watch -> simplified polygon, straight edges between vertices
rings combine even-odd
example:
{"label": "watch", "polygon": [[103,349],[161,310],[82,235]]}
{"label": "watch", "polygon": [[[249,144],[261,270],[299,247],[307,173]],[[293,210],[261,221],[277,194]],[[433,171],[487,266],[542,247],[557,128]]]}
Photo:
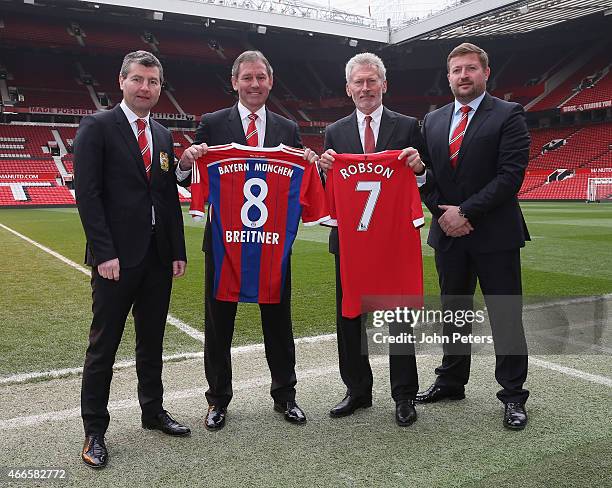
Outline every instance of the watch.
{"label": "watch", "polygon": [[461,207],[460,205],[458,208],[458,214],[462,217],[466,219],[468,219],[467,215],[465,213]]}

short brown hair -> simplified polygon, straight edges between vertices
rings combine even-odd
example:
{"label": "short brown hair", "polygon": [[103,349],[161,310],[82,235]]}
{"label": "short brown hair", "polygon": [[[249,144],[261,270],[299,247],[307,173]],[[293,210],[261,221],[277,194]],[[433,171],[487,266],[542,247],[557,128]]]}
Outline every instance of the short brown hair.
{"label": "short brown hair", "polygon": [[148,51],[140,50],[139,51],[131,52],[125,56],[120,70],[120,75],[123,79],[127,79],[131,64],[136,63],[148,68],[151,67],[157,67],[159,70],[160,78],[160,82],[163,83],[163,68],[157,57]]}
{"label": "short brown hair", "polygon": [[478,55],[483,69],[487,68],[489,64],[488,56],[486,52],[481,48],[471,43],[462,43],[454,48],[449,54],[447,58],[447,71],[450,71],[450,63],[452,58],[465,55],[474,53]]}
{"label": "short brown hair", "polygon": [[231,72],[233,78],[237,78],[239,73],[240,65],[243,63],[252,63],[260,61],[265,65],[268,76],[271,77],[273,76],[273,71],[272,67],[266,57],[260,51],[254,50],[244,52],[237,57],[233,64]]}

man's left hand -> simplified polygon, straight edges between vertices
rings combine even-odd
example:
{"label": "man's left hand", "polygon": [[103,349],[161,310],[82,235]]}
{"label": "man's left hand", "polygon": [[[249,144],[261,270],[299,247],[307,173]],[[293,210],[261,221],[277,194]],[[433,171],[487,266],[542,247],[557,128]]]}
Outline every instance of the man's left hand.
{"label": "man's left hand", "polygon": [[452,237],[459,237],[467,234],[473,230],[473,228],[468,219],[467,219],[459,214],[459,207],[450,205],[439,205],[438,207],[444,212],[438,220],[438,222],[445,234]]}
{"label": "man's left hand", "polygon": [[185,274],[186,266],[186,261],[178,260],[172,262],[173,274],[173,278],[177,278],[181,277]]}
{"label": "man's left hand", "polygon": [[424,164],[421,160],[418,150],[412,147],[409,147],[402,150],[398,157],[399,160],[406,158],[406,165],[412,169],[414,173],[420,175],[424,172],[425,168]]}
{"label": "man's left hand", "polygon": [[319,157],[314,151],[309,148],[305,148],[303,158],[309,162],[310,163],[315,163],[319,158]]}

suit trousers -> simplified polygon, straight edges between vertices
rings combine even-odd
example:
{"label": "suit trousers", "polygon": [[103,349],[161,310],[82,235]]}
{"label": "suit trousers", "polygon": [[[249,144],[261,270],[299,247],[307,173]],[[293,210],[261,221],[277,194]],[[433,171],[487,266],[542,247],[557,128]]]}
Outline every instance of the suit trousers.
{"label": "suit trousers", "polygon": [[131,308],[134,319],[136,338],[135,354],[138,383],[138,398],[144,418],[152,418],[162,410],[163,389],[161,376],[163,339],[172,286],[172,265],[160,262],[154,236],[152,236],[147,254],[140,264],[132,268],[121,268],[118,282],[100,277],[96,267],[92,267],[92,279],[93,315],[82,379],[81,408],[85,434],[104,433],[108,427],[110,416],[107,407],[115,357],[124,329],[127,316]]}
{"label": "suit trousers", "polygon": [[[233,396],[232,381],[231,347],[238,302],[219,301],[214,296],[214,281],[215,269],[212,249],[205,252],[205,343],[204,350],[205,374],[209,387],[206,393],[208,404],[226,408]],[[291,317],[291,265],[288,261],[284,287],[279,304],[259,304],[266,357],[271,374],[271,387],[270,392],[275,402],[282,403],[295,400],[295,386],[297,382],[295,370],[295,349]]]}
{"label": "suit trousers", "polygon": [[[338,344],[339,366],[341,377],[347,388],[347,393],[356,397],[372,397],[373,377],[368,355],[368,346],[365,326],[366,318],[365,314],[355,318],[349,318],[342,316],[342,288],[340,272],[340,256],[335,253],[336,291],[336,320]],[[404,344],[400,346],[390,345],[389,358],[391,391],[392,397],[396,402],[414,399],[418,390],[418,378],[414,348],[414,344]],[[402,332],[412,332],[399,325],[390,324],[389,335],[398,335]]]}
{"label": "suit trousers", "polygon": [[[520,248],[488,253],[474,253],[464,239],[458,238],[447,251],[435,250],[435,258],[442,298],[442,305],[444,310],[472,310],[475,288],[478,281],[486,303],[490,321],[496,356],[495,378],[502,387],[496,396],[503,402],[526,402],[529,392],[523,388],[527,375],[528,364],[527,347],[522,319],[522,292],[520,254]],[[443,344],[444,355],[441,366],[436,369],[437,378],[436,384],[462,391],[469,378],[471,358],[471,349],[469,344],[453,345]],[[471,323],[460,326],[450,323],[444,323],[444,336],[450,336],[456,332],[466,336],[472,332]]]}

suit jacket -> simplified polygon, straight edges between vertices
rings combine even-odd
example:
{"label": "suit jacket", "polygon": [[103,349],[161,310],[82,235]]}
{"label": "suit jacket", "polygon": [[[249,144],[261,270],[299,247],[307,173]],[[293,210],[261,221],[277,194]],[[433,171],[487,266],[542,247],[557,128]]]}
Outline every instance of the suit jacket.
{"label": "suit jacket", "polygon": [[[423,161],[428,161],[427,150],[420,131],[417,119],[394,112],[383,106],[383,110],[376,147],[377,152],[388,150],[400,150],[412,146],[418,150]],[[355,110],[352,114],[337,121],[327,127],[325,133],[324,150],[332,149],[338,153],[363,154],[364,150],[361,143],[357,122],[357,115]],[[337,228],[332,228],[329,240],[329,253],[338,254],[339,245]]]}
{"label": "suit jacket", "polygon": [[[234,142],[243,145],[247,145],[246,139],[237,104],[231,107],[202,115],[200,122],[196,131],[195,144],[205,143],[209,146],[227,144]],[[266,130],[263,147],[274,147],[283,144],[293,147],[302,148],[302,143],[297,123],[270,111],[266,107]],[[210,232],[208,220],[204,235],[203,251],[209,251],[211,239],[207,237]],[[188,178],[179,183],[186,186],[190,184],[192,178]]]}
{"label": "suit jacket", "polygon": [[[422,131],[431,159],[427,172],[427,182],[421,189],[425,203],[434,216],[428,238],[428,244],[438,250],[448,250],[456,239],[464,239],[475,252],[491,252],[521,248],[530,237],[518,201],[517,194],[521,186],[528,162],[530,138],[526,125],[523,107],[519,104],[501,100],[486,93],[466,130],[459,153],[456,169],[452,169],[449,160],[449,135],[454,103],[449,104],[426,115]],[[438,208],[439,204],[459,205],[474,227],[474,231],[468,235],[460,238],[453,238],[446,236],[436,220],[442,213]]]}
{"label": "suit jacket", "polygon": [[[175,260],[186,260],[182,214],[177,192],[172,138],[170,132],[155,120],[149,119],[153,142],[151,180],[147,178],[139,145],[121,107],[117,106],[111,110],[97,113],[82,119],[74,144],[74,179],[77,204],[87,241],[85,263],[94,267],[110,259],[119,258],[121,267],[127,268],[137,266],[146,255],[152,236],[155,236],[159,255],[163,262],[169,263]],[[152,206],[155,210],[155,233],[152,235]]]}

